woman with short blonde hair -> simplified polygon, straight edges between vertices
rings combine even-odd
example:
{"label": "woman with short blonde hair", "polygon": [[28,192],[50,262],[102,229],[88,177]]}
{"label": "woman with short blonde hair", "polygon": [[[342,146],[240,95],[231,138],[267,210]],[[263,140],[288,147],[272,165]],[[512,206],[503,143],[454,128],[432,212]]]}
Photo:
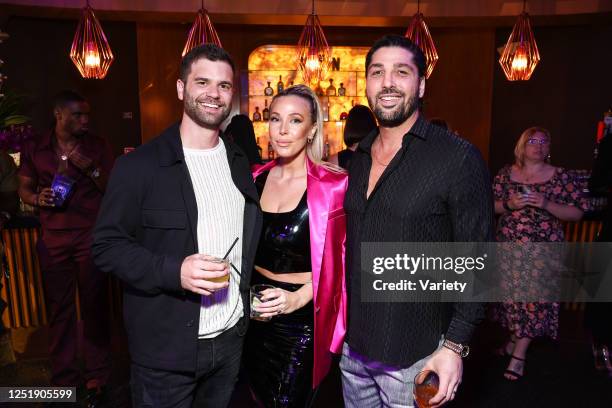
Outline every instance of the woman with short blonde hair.
{"label": "woman with short blonde hair", "polygon": [[513,382],[523,376],[527,350],[532,339],[536,337],[556,338],[558,329],[559,302],[513,302],[514,294],[532,299],[553,298],[554,278],[558,273],[548,260],[558,258],[560,254],[551,252],[551,246],[529,244],[533,242],[564,242],[564,229],[561,221],[576,221],[580,219],[586,206],[573,172],[549,164],[551,137],[549,131],[541,127],[532,127],[525,130],[519,138],[515,147],[515,163],[500,170],[494,181],[495,212],[500,215],[496,235],[497,241],[517,243],[516,249],[521,251],[520,256],[515,256],[512,250],[500,251],[500,266],[502,273],[502,289],[506,290],[507,301],[493,309],[493,318],[509,331],[509,337],[505,344],[498,350],[500,355],[507,355],[509,361],[503,377]]}
{"label": "woman with short blonde hair", "polygon": [[[549,145],[551,142],[551,137],[550,133],[547,129],[540,127],[530,127],[524,131],[519,138],[515,146],[514,151],[515,161],[515,165],[521,168],[524,166],[525,154],[525,148],[529,141],[535,133],[539,133],[545,136]],[[545,160],[546,162],[550,162],[550,154],[549,152]]]}

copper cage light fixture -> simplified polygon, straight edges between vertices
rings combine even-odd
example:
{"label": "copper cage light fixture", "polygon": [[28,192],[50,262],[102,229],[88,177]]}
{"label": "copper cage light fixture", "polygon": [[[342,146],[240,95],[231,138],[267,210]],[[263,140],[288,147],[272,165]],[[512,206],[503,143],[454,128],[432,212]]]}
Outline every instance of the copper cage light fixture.
{"label": "copper cage light fixture", "polygon": [[189,32],[187,41],[182,52],[182,56],[184,56],[192,49],[202,44],[211,43],[223,48],[219,37],[211,21],[207,10],[204,6],[204,1],[202,0],[201,7]]}
{"label": "copper cage light fixture", "polygon": [[533,32],[531,28],[529,16],[526,10],[526,0],[523,0],[523,10],[517,21],[500,57],[499,62],[508,80],[512,81],[523,80],[529,80],[536,67],[540,60],[540,56]]}
{"label": "copper cage light fixture", "polygon": [[426,59],[426,78],[429,78],[439,58],[433,39],[425,22],[423,14],[420,11],[420,0],[417,3],[417,12],[411,19],[405,35],[405,37],[409,39],[419,47],[424,54]]}
{"label": "copper cage light fixture", "polygon": [[72,44],[70,54],[70,58],[76,66],[83,78],[103,79],[107,74],[114,57],[107,39],[103,31],[101,26],[87,0],[86,6],[82,9],[81,16]]}
{"label": "copper cage light fixture", "polygon": [[308,16],[297,46],[297,51],[298,69],[301,71],[304,82],[309,85],[316,84],[323,79],[330,66],[331,56],[331,51],[322,28],[319,18],[315,12],[314,0],[312,0],[312,13]]}

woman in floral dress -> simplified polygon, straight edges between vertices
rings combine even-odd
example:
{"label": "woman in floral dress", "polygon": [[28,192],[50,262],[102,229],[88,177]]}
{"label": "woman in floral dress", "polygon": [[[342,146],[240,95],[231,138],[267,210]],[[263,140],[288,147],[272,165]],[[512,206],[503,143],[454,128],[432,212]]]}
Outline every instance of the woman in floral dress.
{"label": "woman in floral dress", "polygon": [[[564,242],[563,221],[576,221],[581,218],[585,204],[581,198],[579,188],[572,173],[549,164],[551,136],[547,129],[532,127],[523,132],[515,147],[515,163],[500,170],[494,181],[495,212],[500,215],[496,235],[497,241],[519,243],[531,249],[523,251],[503,253],[500,265],[503,273],[502,288],[509,293],[518,293],[530,299],[550,298],[552,293],[542,293],[543,290],[555,290],[549,285],[536,284],[548,280],[547,273],[551,269],[544,260],[558,258],[542,252],[547,250],[545,246],[526,244],[536,242]],[[500,351],[511,358],[503,377],[509,380],[516,380],[523,376],[526,352],[532,339],[536,337],[549,337],[556,340],[558,327],[559,304],[547,302],[521,303],[506,301],[493,311],[494,319],[500,322],[509,332],[509,338]],[[528,262],[528,257],[537,261]]]}

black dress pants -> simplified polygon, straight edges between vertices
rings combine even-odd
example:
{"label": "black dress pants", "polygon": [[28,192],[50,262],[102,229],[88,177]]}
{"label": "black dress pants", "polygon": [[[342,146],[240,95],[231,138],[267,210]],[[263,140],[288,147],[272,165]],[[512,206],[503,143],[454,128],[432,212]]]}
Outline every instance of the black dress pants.
{"label": "black dress pants", "polygon": [[228,406],[238,377],[244,337],[239,335],[235,326],[213,339],[198,339],[197,372],[174,372],[144,367],[133,363],[131,367],[131,385],[133,408],[191,408],[192,406],[200,408],[222,408]]}

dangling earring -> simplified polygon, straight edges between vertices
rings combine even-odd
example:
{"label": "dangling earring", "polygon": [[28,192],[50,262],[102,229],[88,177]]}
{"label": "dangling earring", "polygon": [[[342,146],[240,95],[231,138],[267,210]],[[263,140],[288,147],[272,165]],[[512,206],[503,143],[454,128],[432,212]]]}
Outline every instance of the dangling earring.
{"label": "dangling earring", "polygon": [[549,153],[546,157],[546,162],[549,163],[551,162],[551,154]]}

